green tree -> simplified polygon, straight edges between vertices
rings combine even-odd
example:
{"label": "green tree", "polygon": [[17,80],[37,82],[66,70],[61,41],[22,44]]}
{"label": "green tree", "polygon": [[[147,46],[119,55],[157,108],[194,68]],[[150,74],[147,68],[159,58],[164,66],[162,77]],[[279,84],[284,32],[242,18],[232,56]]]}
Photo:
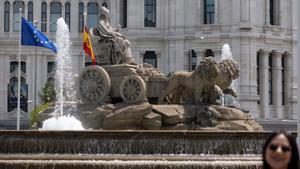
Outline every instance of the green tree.
{"label": "green tree", "polygon": [[29,114],[31,114],[31,118],[30,121],[32,126],[37,126],[40,121],[39,116],[40,118],[40,112],[44,111],[46,109],[50,106],[51,106],[54,101],[55,101],[56,97],[56,95],[54,87],[54,79],[50,78],[45,85],[39,93],[39,97],[41,101],[41,105],[39,105]]}
{"label": "green tree", "polygon": [[54,79],[50,78],[42,89],[40,93],[39,91],[39,96],[42,103],[42,104],[54,102],[56,98],[56,95],[54,87]]}

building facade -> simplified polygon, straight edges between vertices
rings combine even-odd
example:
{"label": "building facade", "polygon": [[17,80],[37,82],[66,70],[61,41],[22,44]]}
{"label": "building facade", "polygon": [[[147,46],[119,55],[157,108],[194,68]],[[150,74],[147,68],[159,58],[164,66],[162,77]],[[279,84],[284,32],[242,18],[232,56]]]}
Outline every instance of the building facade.
{"label": "building facade", "polygon": [[[72,44],[71,51],[73,58],[74,67],[78,73],[86,62],[90,62],[90,58],[83,57],[82,44],[83,25],[87,24],[90,28],[98,23],[101,6],[106,6],[110,11],[110,21],[112,25],[120,24],[122,28],[121,32],[130,40],[133,57],[137,63],[147,62],[158,68],[166,74],[180,70],[192,71],[204,56],[213,56],[220,62],[222,46],[226,43],[231,46],[233,57],[241,67],[241,76],[235,83],[235,88],[239,94],[238,98],[243,109],[248,110],[256,118],[263,122],[274,121],[278,123],[289,120],[292,125],[297,118],[297,49],[297,0],[157,0],[8,0],[2,0],[0,7],[0,85],[0,126],[12,126],[16,124],[16,110],[17,62],[19,38],[19,8],[22,8],[22,16],[36,24],[39,29],[55,42],[56,19],[63,16],[69,26]],[[53,78],[55,56],[50,50],[23,46],[22,50],[21,65],[22,106],[21,124],[28,124],[29,114],[39,102],[38,93],[47,81]],[[92,43],[96,46],[96,40]]]}

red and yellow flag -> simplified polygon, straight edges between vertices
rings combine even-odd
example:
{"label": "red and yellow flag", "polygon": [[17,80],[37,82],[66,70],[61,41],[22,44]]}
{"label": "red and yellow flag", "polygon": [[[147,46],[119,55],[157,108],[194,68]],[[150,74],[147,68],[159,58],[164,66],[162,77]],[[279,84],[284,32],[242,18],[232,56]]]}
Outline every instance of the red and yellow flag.
{"label": "red and yellow flag", "polygon": [[88,30],[86,26],[84,26],[83,42],[83,48],[85,53],[91,57],[93,65],[96,65],[95,60],[94,54],[93,51],[91,42],[89,36]]}

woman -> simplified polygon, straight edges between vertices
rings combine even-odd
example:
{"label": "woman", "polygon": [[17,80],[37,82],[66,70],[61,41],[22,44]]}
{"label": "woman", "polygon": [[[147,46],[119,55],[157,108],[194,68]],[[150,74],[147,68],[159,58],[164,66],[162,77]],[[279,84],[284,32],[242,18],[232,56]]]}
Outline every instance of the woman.
{"label": "woman", "polygon": [[276,132],[274,133],[268,138],[263,147],[263,169],[299,169],[299,157],[297,145],[294,137],[286,132],[280,131],[281,132]]}

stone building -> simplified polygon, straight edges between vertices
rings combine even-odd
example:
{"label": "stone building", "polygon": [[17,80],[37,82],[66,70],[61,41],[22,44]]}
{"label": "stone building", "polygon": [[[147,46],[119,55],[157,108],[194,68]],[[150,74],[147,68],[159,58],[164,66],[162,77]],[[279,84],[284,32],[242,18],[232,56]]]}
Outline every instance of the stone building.
{"label": "stone building", "polygon": [[[241,77],[234,83],[239,94],[238,98],[242,108],[250,111],[253,116],[266,126],[274,124],[278,124],[292,128],[297,116],[296,108],[297,102],[297,0],[162,0],[15,0],[2,0],[0,7],[0,85],[0,127],[5,128],[15,126],[16,122],[16,105],[15,100],[17,69],[18,65],[17,61],[19,38],[19,8],[23,8],[22,15],[31,22],[36,21],[38,28],[48,36],[51,40],[55,42],[56,20],[60,16],[64,17],[70,29],[74,66],[78,72],[85,62],[90,62],[90,58],[84,56],[82,50],[82,37],[83,25],[86,24],[90,27],[95,26],[99,19],[100,6],[105,5],[110,11],[110,20],[113,25],[120,24],[122,28],[122,33],[128,36],[131,43],[132,53],[137,63],[147,62],[152,64],[166,74],[179,70],[192,71],[202,58],[208,56],[214,56],[217,60],[221,60],[221,51],[223,44],[228,43],[231,47],[233,58],[241,65]],[[21,59],[22,77],[22,125],[28,124],[29,114],[39,102],[38,93],[47,81],[53,77],[53,72],[55,56],[50,50],[23,46]]]}

